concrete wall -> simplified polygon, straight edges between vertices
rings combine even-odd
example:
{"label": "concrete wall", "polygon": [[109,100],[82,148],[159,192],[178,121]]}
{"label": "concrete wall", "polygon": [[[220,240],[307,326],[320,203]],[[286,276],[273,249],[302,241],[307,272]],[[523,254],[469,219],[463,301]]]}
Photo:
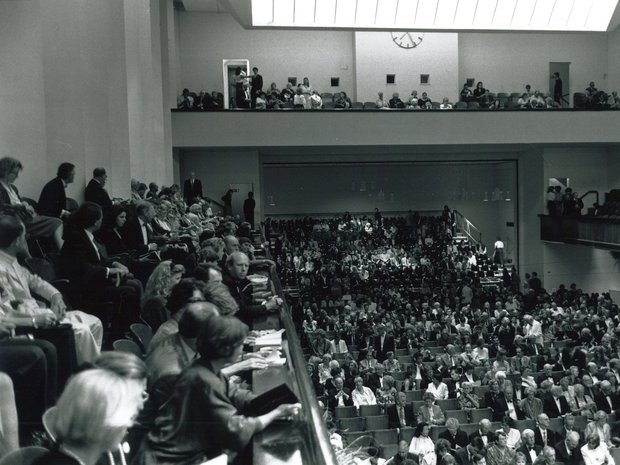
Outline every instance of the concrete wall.
{"label": "concrete wall", "polygon": [[607,38],[605,33],[558,34],[514,33],[460,33],[459,38],[459,81],[462,85],[468,77],[483,81],[486,88],[494,92],[522,92],[526,83],[543,92],[549,92],[549,62],[571,62],[570,71],[570,89],[564,89],[564,93],[583,92],[590,81],[595,81],[599,89],[607,89],[608,62],[617,61],[608,56]]}
{"label": "concrete wall", "polygon": [[81,201],[84,187],[95,167],[103,165],[109,172],[108,189],[113,196],[128,196],[130,177],[161,182],[171,178],[170,135],[166,146],[164,131],[164,117],[169,119],[168,104],[164,113],[160,41],[160,0],[112,0],[103,2],[95,0],[21,0],[0,2],[0,76],[3,84],[0,93],[0,137],[3,142],[2,155],[11,155],[21,160],[25,167],[17,186],[27,196],[37,199],[42,185],[55,175],[58,164],[68,160],[76,165],[76,180],[68,189],[68,195]]}
{"label": "concrete wall", "polygon": [[605,90],[612,91],[620,91],[620,62],[618,58],[620,55],[620,28],[617,29],[607,34],[608,48],[608,55],[607,59],[608,65],[608,86]]}
{"label": "concrete wall", "polygon": [[[401,99],[406,101],[414,88],[420,97],[425,91],[433,101],[441,101],[443,97],[448,97],[453,103],[459,94],[458,73],[458,33],[426,33],[421,44],[413,49],[404,49],[395,45],[389,32],[355,32],[355,53],[357,92],[357,101],[376,101],[378,91],[383,91],[387,101],[394,92],[399,92]],[[386,74],[396,74],[396,82],[392,85],[386,84]],[[420,84],[420,74],[430,74],[429,84]]]}
{"label": "concrete wall", "polygon": [[[258,67],[263,77],[266,89],[274,81],[280,89],[286,86],[288,77],[297,77],[300,83],[303,77],[309,77],[311,85],[320,92],[331,92],[343,90],[351,94],[354,84],[353,57],[353,32],[345,31],[292,31],[244,30],[229,14],[191,13],[179,12],[181,73],[178,94],[184,86],[198,92],[200,89],[223,91],[222,59],[249,59],[251,67]],[[340,86],[336,88],[330,87],[330,77],[340,77]]]}

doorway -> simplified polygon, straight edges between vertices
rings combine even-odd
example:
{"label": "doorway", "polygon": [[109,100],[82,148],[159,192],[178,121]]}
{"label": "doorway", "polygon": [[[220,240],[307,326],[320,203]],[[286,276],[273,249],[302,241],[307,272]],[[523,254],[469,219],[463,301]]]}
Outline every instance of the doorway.
{"label": "doorway", "polygon": [[243,219],[244,218],[243,205],[246,198],[247,198],[248,192],[253,192],[253,183],[229,183],[229,189],[233,190],[232,205],[232,212],[234,216],[238,216]]}
{"label": "doorway", "polygon": [[570,78],[570,62],[549,62],[549,94],[553,99],[556,80],[552,77],[556,71],[559,75],[562,82],[562,89],[561,108],[571,107]]}
{"label": "doorway", "polygon": [[248,59],[223,59],[223,70],[224,108],[226,109],[235,108],[231,103],[231,98],[235,97],[234,87],[231,83],[237,67],[241,67],[248,77],[250,74],[250,64]]}

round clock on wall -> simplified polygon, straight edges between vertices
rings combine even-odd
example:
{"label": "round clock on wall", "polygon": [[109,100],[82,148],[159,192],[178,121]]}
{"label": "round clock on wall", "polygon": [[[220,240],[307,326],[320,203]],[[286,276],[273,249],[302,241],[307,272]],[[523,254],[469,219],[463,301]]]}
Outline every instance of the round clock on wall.
{"label": "round clock on wall", "polygon": [[421,44],[424,38],[424,33],[407,31],[402,31],[398,32],[391,32],[391,37],[394,43],[398,46],[402,48],[409,49],[415,48]]}

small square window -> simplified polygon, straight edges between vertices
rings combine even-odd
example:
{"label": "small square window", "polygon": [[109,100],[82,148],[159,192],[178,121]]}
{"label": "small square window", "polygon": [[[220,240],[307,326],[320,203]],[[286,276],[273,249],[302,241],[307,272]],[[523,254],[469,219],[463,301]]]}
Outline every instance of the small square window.
{"label": "small square window", "polygon": [[466,81],[468,87],[473,87],[475,82],[475,78],[467,78]]}
{"label": "small square window", "polygon": [[289,82],[294,86],[298,85],[297,84],[297,78],[295,77],[290,77],[288,78],[288,82]]}
{"label": "small square window", "polygon": [[420,84],[429,84],[430,76],[429,74],[421,74],[420,77]]}
{"label": "small square window", "polygon": [[395,84],[395,74],[387,74],[386,77],[386,84]]}
{"label": "small square window", "polygon": [[339,77],[332,77],[331,80],[331,87],[339,87]]}

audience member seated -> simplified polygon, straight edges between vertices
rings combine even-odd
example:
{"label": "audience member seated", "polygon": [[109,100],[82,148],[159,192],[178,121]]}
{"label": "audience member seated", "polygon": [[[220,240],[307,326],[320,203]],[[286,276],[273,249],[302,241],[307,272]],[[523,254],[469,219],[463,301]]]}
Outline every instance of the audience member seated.
{"label": "audience member seated", "polygon": [[578,465],[582,463],[583,459],[580,448],[580,438],[579,433],[572,431],[566,435],[565,439],[557,443],[554,448],[557,460],[568,465]]}
{"label": "audience member seated", "polygon": [[177,98],[177,108],[184,110],[190,110],[194,109],[194,103],[195,105],[194,99],[190,94],[190,89],[184,88],[181,95]]}
{"label": "audience member seated", "polygon": [[443,110],[452,109],[453,109],[453,105],[450,102],[448,98],[449,97],[444,97],[441,104],[439,108]]}
{"label": "audience member seated", "polygon": [[34,238],[44,238],[52,241],[59,251],[62,246],[63,226],[62,221],[57,217],[44,216],[37,214],[34,208],[28,203],[22,200],[20,196],[17,188],[14,184],[23,168],[21,162],[13,158],[5,157],[0,160],[0,213],[5,214],[16,215],[24,222],[28,236]]}
{"label": "audience member seated", "polygon": [[445,439],[449,442],[452,449],[456,449],[464,447],[469,443],[469,439],[466,433],[460,429],[459,421],[455,418],[449,417],[446,422],[447,430],[439,434],[439,438]]}
{"label": "audience member seated", "polygon": [[463,85],[463,87],[460,93],[460,101],[464,102],[468,102],[472,101],[473,95],[473,93],[470,87],[467,82]]}
{"label": "audience member seated", "polygon": [[282,91],[281,95],[281,99],[284,103],[289,102],[293,102],[294,100],[294,96],[296,95],[296,91],[294,90],[293,85],[291,82],[287,82],[286,86]]}
{"label": "audience member seated", "polygon": [[399,98],[399,94],[396,92],[392,94],[392,98],[389,101],[389,108],[394,109],[401,109],[405,108],[405,105],[403,101]]}
{"label": "audience member seated", "polygon": [[[38,276],[32,273],[18,262],[17,255],[29,255],[25,237],[25,228],[23,224],[17,217],[7,216],[0,216],[0,284],[2,291],[0,298],[0,305],[10,321],[18,325],[32,325],[36,330],[39,322],[43,328],[50,324],[50,318],[53,325],[60,323],[70,325],[73,330],[75,340],[77,363],[91,362],[99,355],[103,337],[103,328],[100,320],[94,316],[78,311],[68,311],[62,295],[58,290]],[[33,297],[32,292],[49,303],[49,308],[42,308],[37,300]],[[63,363],[68,361],[62,358]]]}
{"label": "audience member seated", "polygon": [[361,405],[377,405],[377,400],[372,390],[368,387],[364,386],[363,378],[359,376],[354,379],[355,388],[352,392],[352,397],[353,403],[357,408]]}
{"label": "audience member seated", "polygon": [[581,447],[581,454],[585,465],[615,465],[615,461],[609,452],[608,446],[601,439],[597,433],[591,433],[586,437],[587,441],[585,445]]}
{"label": "audience member seated", "polygon": [[432,440],[429,436],[430,430],[430,425],[425,422],[418,422],[412,439],[409,445],[409,452],[418,456],[420,464],[425,456],[435,451],[435,446]]}
{"label": "audience member seated", "polygon": [[316,110],[321,109],[322,109],[323,105],[323,102],[321,97],[318,92],[319,91],[313,90],[312,93],[309,98],[310,105],[310,109]]}
{"label": "audience member seated", "polygon": [[257,416],[244,416],[255,395],[242,388],[232,389],[227,378],[221,375],[222,368],[228,364],[237,361],[242,352],[243,342],[248,332],[248,327],[234,317],[213,315],[200,327],[197,345],[200,358],[182,372],[167,403],[160,411],[154,427],[149,433],[134,463],[141,464],[158,463],[172,460],[176,462],[197,463],[216,457],[225,451],[229,456],[229,463],[240,464],[251,463],[251,452],[248,446],[253,436],[264,429],[276,419],[296,414],[300,407],[296,404],[284,404],[267,413]]}
{"label": "audience member seated", "polygon": [[101,208],[104,214],[106,214],[111,210],[113,203],[109,195],[104,187],[107,181],[107,176],[105,168],[95,168],[93,171],[93,179],[90,180],[85,190],[85,201],[98,204]]}
{"label": "audience member seated", "polygon": [[508,446],[507,441],[507,434],[502,430],[495,433],[496,441],[487,447],[486,456],[487,463],[490,465],[512,465],[515,461],[515,451]]}
{"label": "audience member seated", "polygon": [[185,269],[180,265],[176,265],[170,261],[163,261],[157,265],[149,277],[144,290],[141,305],[141,316],[155,332],[163,322],[165,322],[170,316],[166,306],[173,288],[181,281]]}
{"label": "audience member seated", "polygon": [[407,104],[407,108],[414,109],[418,109],[419,107],[419,101],[418,94],[417,90],[412,90],[410,97],[408,100]]}
{"label": "audience member seated", "polygon": [[132,425],[144,403],[144,381],[131,379],[116,373],[110,369],[94,368],[77,373],[69,382],[55,406],[45,414],[45,425],[54,443],[54,447],[32,463],[39,465],[49,465],[61,463],[72,464],[95,465],[101,456],[118,448],[127,431]]}
{"label": "audience member seated", "polygon": [[389,108],[389,103],[384,99],[384,95],[383,92],[378,92],[378,97],[376,101],[375,102],[375,108],[380,109],[385,109]]}
{"label": "audience member seated", "polygon": [[90,202],[84,202],[70,218],[65,233],[65,241],[61,250],[61,262],[64,270],[69,277],[73,292],[78,302],[91,301],[107,302],[111,300],[114,306],[113,324],[118,335],[129,329],[130,324],[138,321],[142,285],[132,277],[127,267],[120,262],[107,260],[100,250],[93,236],[101,227],[103,215],[102,209],[98,204]]}
{"label": "audience member seated", "polygon": [[430,98],[428,96],[426,92],[422,92],[422,96],[418,101],[418,106],[423,109],[432,109],[432,102]]}
{"label": "audience member seated", "polygon": [[611,428],[608,422],[608,417],[606,412],[602,410],[598,410],[594,416],[593,421],[589,422],[585,430],[585,434],[586,438],[592,435],[596,434],[600,439],[601,443],[605,444],[608,448],[612,447],[611,434]]}
{"label": "audience member seated", "polygon": [[417,419],[418,423],[426,423],[432,426],[443,425],[446,420],[443,410],[439,406],[434,404],[435,400],[435,396],[430,392],[426,392],[423,396],[424,404],[419,407],[417,415]]}

